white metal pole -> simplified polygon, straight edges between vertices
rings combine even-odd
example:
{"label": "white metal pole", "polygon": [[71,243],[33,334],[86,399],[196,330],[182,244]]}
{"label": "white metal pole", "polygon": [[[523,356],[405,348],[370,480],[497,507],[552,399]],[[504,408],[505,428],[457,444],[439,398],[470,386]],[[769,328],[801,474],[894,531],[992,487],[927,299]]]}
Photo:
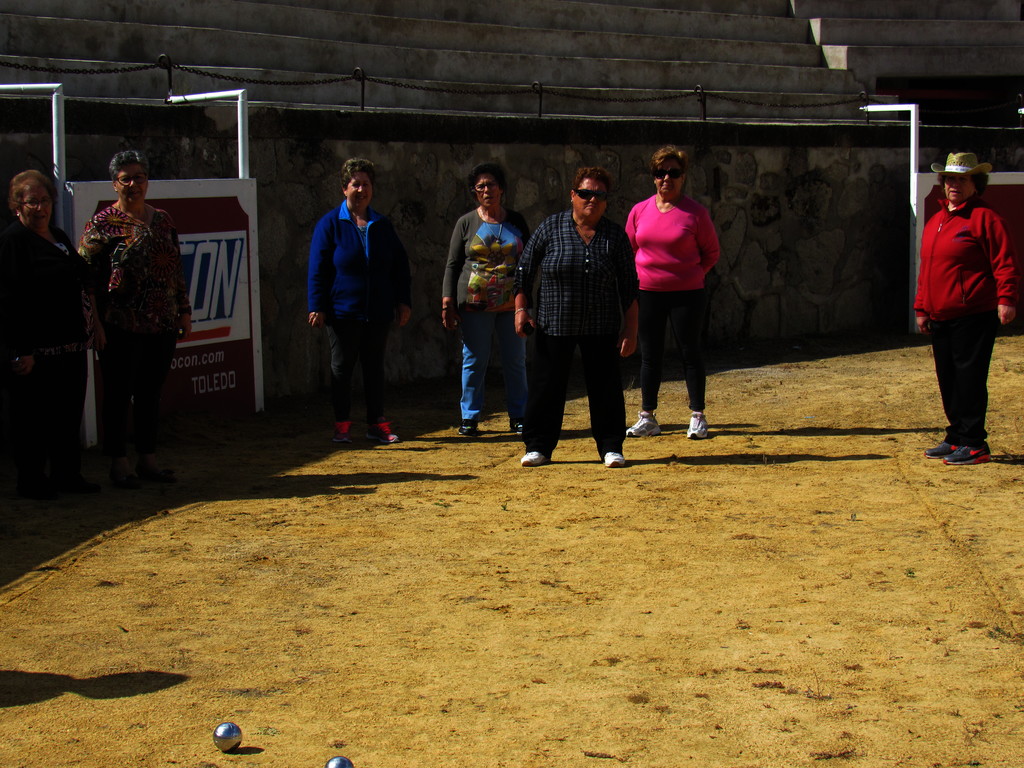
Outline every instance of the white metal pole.
{"label": "white metal pole", "polygon": [[910,120],[910,139],[909,178],[911,213],[910,230],[910,252],[912,256],[909,267],[910,304],[908,326],[910,332],[914,333],[917,329],[915,312],[913,310],[913,303],[916,293],[916,284],[920,258],[917,239],[918,203],[919,133],[919,104],[876,104],[863,106],[859,109],[868,112],[908,112]]}
{"label": "white metal pole", "polygon": [[249,179],[249,142],[248,119],[248,106],[246,89],[239,92],[237,107],[238,139],[238,153],[239,179]]}
{"label": "white metal pole", "polygon": [[64,97],[62,86],[58,85],[53,91],[51,103],[52,115],[52,134],[54,178],[57,192],[59,209],[58,213],[64,232],[71,232],[73,227],[71,207],[68,203],[69,194],[66,188],[66,154]]}
{"label": "white metal pole", "polygon": [[249,178],[249,148],[247,92],[245,89],[237,90],[186,95],[170,96],[166,99],[167,103],[176,104],[185,104],[197,102],[237,99],[238,147],[238,171],[240,180]]}
{"label": "white metal pole", "polygon": [[61,83],[36,83],[32,84],[0,84],[0,92],[35,94],[51,94],[51,110],[52,174],[59,199],[54,201],[58,220],[65,231],[71,227],[69,206],[65,205],[66,199],[66,162],[64,104],[64,96]]}
{"label": "white metal pole", "polygon": [[917,176],[919,164],[919,104],[876,104],[859,107],[862,110],[868,112],[909,112],[910,124],[910,203],[915,222],[917,217]]}

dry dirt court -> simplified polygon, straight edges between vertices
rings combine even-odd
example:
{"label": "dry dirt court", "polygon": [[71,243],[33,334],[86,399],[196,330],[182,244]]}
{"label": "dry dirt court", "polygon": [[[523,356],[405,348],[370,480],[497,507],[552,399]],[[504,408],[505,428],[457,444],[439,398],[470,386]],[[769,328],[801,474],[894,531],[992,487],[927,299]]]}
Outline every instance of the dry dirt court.
{"label": "dry dirt court", "polygon": [[[431,382],[393,394],[391,411],[403,442],[389,447],[331,445],[325,398],[286,402],[243,422],[182,416],[169,423],[164,456],[184,482],[49,506],[13,499],[10,466],[1,469],[0,767],[133,766],[319,768],[331,755],[346,754],[358,768],[587,767],[1024,766],[1024,481],[1024,335],[1000,338],[990,381],[993,464],[957,468],[922,459],[921,450],[939,439],[942,420],[928,349],[919,339],[815,340],[713,353],[709,403],[712,439],[687,442],[681,384],[667,383],[660,414],[668,434],[627,443],[627,469],[603,468],[587,432],[585,401],[571,402],[565,438],[550,467],[520,468],[521,445],[503,432],[503,413],[483,425],[494,431],[472,442],[453,436],[457,383]],[[239,754],[216,752],[210,732],[220,720],[235,720],[246,734]],[[87,472],[103,477],[103,458],[88,454]]]}

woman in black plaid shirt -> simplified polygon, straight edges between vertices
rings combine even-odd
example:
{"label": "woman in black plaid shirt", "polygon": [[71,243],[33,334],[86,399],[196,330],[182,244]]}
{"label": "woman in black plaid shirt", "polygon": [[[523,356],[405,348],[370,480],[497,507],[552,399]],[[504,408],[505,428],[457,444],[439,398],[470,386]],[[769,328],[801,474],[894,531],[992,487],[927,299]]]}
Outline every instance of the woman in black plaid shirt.
{"label": "woman in black plaid shirt", "polygon": [[[592,434],[603,462],[610,468],[626,464],[622,452],[625,424],[625,407],[618,358],[629,356],[636,348],[638,282],[630,243],[622,227],[604,218],[612,178],[603,167],[579,168],[571,188],[571,209],[548,217],[531,237],[518,266],[516,280],[516,330],[522,337],[537,330],[535,355],[529,378],[529,391],[524,428],[526,452],[521,461],[523,466],[538,466],[548,462],[558,442],[563,421],[569,374],[575,349],[580,349],[590,410]],[[540,281],[534,317],[529,312],[538,270]]]}

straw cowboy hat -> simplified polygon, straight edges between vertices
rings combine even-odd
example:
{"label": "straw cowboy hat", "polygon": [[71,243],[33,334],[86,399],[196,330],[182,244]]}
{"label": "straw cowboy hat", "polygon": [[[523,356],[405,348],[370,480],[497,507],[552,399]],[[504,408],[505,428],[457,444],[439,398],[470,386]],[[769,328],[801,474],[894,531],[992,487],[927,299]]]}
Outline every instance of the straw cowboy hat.
{"label": "straw cowboy hat", "polygon": [[988,163],[979,163],[976,155],[972,153],[949,153],[944,167],[941,163],[933,163],[931,167],[932,171],[942,174],[961,175],[988,174],[992,169],[992,165]]}

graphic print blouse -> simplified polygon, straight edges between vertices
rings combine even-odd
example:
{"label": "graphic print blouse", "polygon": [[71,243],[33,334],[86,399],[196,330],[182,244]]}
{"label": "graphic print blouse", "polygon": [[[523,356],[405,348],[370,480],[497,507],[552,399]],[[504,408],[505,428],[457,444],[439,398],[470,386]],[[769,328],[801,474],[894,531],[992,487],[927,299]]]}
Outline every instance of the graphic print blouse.
{"label": "graphic print blouse", "polygon": [[528,228],[524,219],[519,213],[508,209],[504,222],[498,223],[484,222],[475,209],[460,218],[454,227],[445,271],[442,298],[453,298],[466,309],[480,311],[511,311],[514,307],[514,288],[516,268],[529,236]]}

